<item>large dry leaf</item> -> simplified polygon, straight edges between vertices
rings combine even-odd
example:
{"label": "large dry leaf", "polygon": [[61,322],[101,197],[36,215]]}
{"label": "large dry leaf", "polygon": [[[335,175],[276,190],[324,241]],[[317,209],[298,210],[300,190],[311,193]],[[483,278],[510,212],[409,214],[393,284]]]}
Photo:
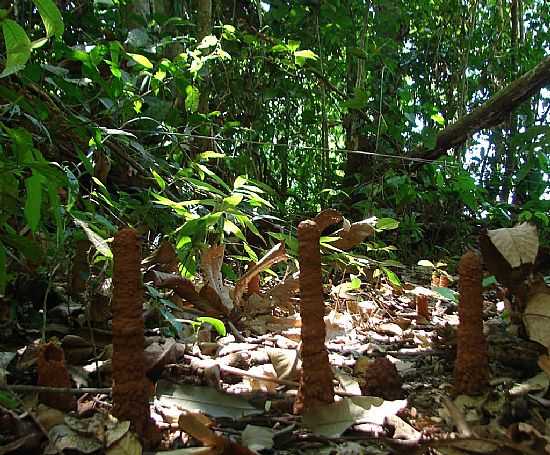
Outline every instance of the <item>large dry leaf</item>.
{"label": "large dry leaf", "polygon": [[224,306],[230,311],[233,307],[233,302],[230,296],[228,287],[224,285],[221,271],[224,255],[224,245],[215,245],[204,250],[201,260],[202,269],[208,283],[216,292]]}
{"label": "large dry leaf", "polygon": [[489,230],[487,233],[492,243],[513,268],[518,267],[523,264],[533,264],[538,253],[539,243],[537,230],[535,226],[528,223],[523,223],[512,228],[505,228],[493,230]]}
{"label": "large dry leaf", "polygon": [[533,341],[540,343],[548,349],[550,349],[550,294],[546,293],[538,293],[529,299],[529,300],[523,316],[523,319],[529,338]]}
{"label": "large dry leaf", "polygon": [[146,267],[152,266],[158,271],[170,273],[178,273],[179,260],[175,249],[171,243],[167,240],[163,240],[158,248],[148,257],[142,260],[142,265]]}
{"label": "large dry leaf", "polygon": [[283,282],[276,285],[267,293],[266,298],[272,301],[274,307],[291,311],[292,307],[290,300],[291,296],[299,290],[299,273],[297,272],[292,275],[287,276]]}
{"label": "large dry leaf", "polygon": [[356,423],[362,422],[382,425],[386,417],[390,415],[394,415],[401,409],[407,405],[407,400],[385,401],[382,398],[369,396],[344,398],[343,400],[327,405],[320,406],[304,411],[302,422],[315,433],[328,437],[337,437],[343,433],[349,427]]}
{"label": "large dry leaf", "polygon": [[348,227],[347,225],[332,234],[341,238],[331,243],[331,245],[342,250],[348,250],[358,245],[375,232],[374,228],[370,225],[371,219],[368,219],[359,221],[352,224]]}
{"label": "large dry leaf", "polygon": [[286,260],[288,257],[286,254],[284,243],[279,243],[264,255],[257,264],[247,270],[247,272],[237,281],[234,291],[234,302],[238,307],[243,294],[247,287],[249,282],[262,271],[279,262]]}

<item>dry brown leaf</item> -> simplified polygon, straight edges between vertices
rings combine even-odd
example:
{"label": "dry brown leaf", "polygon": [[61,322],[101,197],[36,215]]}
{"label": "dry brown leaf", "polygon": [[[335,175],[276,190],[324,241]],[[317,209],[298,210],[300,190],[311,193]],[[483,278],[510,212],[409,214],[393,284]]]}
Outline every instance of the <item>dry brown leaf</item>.
{"label": "dry brown leaf", "polygon": [[266,298],[270,299],[272,302],[274,307],[287,310],[291,310],[292,306],[290,300],[291,296],[295,294],[299,289],[299,275],[297,271],[296,273],[292,275],[287,277],[282,283],[276,285],[266,294]]}
{"label": "dry brown leaf", "polygon": [[548,349],[550,349],[550,294],[544,293],[537,293],[530,298],[524,313],[523,319],[529,338],[533,341],[540,343]]}
{"label": "dry brown leaf", "polygon": [[373,227],[369,224],[370,220],[364,220],[353,223],[347,230],[345,226],[334,233],[333,236],[338,236],[341,238],[331,243],[331,245],[342,250],[348,250],[362,243],[367,237],[372,235],[375,231]]}
{"label": "dry brown leaf", "polygon": [[224,255],[224,245],[215,245],[204,250],[201,260],[201,265],[205,276],[209,285],[215,290],[224,306],[230,311],[233,307],[233,302],[230,296],[229,289],[224,283],[221,271]]}
{"label": "dry brown leaf", "polygon": [[152,266],[158,271],[170,273],[178,273],[179,260],[175,249],[171,243],[167,240],[163,240],[158,248],[149,256],[142,261],[142,265],[147,266]]}
{"label": "dry brown leaf", "polygon": [[286,260],[288,257],[286,254],[284,243],[282,242],[276,245],[261,258],[258,263],[248,269],[246,273],[240,278],[236,284],[234,291],[234,302],[238,307],[243,294],[247,288],[250,281],[262,271],[279,262]]}
{"label": "dry brown leaf", "polygon": [[213,424],[206,416],[196,413],[187,412],[181,414],[178,420],[179,429],[196,439],[204,445],[215,449],[215,453],[219,454],[223,453],[228,442],[226,439],[218,435],[208,427]]}

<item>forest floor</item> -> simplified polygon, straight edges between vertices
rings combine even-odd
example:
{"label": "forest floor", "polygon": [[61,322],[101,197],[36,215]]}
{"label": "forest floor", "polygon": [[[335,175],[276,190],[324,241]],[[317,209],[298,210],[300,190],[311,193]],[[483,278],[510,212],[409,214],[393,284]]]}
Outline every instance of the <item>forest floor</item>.
{"label": "forest floor", "polygon": [[[148,285],[148,293],[157,299],[145,314],[146,330],[145,368],[150,384],[151,416],[163,439],[154,451],[169,450],[173,453],[380,454],[550,454],[550,401],[544,397],[548,390],[550,368],[539,363],[540,347],[511,333],[506,314],[507,298],[496,284],[484,291],[484,332],[487,336],[490,371],[490,383],[484,394],[473,396],[453,394],[453,371],[456,354],[456,328],[459,321],[455,277],[442,288],[431,286],[429,275],[409,276],[400,290],[381,279],[376,285],[352,282],[324,285],[326,345],[334,375],[336,401],[295,415],[292,410],[300,379],[300,327],[299,299],[290,291],[292,276],[287,277],[285,298],[274,299],[273,289],[244,296],[239,321],[226,321],[227,333],[215,323],[190,323],[197,315],[197,310],[168,298]],[[38,341],[39,331],[30,329],[28,320],[4,328],[4,341],[0,364],[9,385],[0,392],[0,453],[142,453],[139,441],[129,429],[129,423],[111,419],[112,350],[110,329],[91,328],[108,310],[104,299],[96,298],[85,314],[83,305],[67,300],[48,309],[45,328],[48,338],[63,349],[61,358],[49,353],[55,372],[65,361],[70,379],[67,387],[87,388],[74,403],[70,393],[61,394],[39,389],[36,384],[45,384],[36,373]],[[172,307],[171,324],[181,329],[177,337],[169,336],[153,322],[161,320],[167,306]]]}

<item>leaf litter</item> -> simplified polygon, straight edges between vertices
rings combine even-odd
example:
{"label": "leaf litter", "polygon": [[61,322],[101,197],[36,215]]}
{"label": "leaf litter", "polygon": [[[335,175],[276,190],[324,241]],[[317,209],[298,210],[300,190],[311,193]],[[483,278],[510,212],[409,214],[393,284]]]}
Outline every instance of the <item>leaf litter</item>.
{"label": "leaf litter", "polygon": [[[523,316],[530,340],[515,333],[506,311],[508,303],[500,285],[494,281],[483,292],[484,333],[487,337],[490,373],[489,389],[477,396],[454,395],[453,380],[458,317],[456,277],[448,287],[431,286],[426,274],[411,276],[399,288],[389,279],[344,278],[323,284],[325,343],[334,377],[335,403],[321,404],[296,416],[292,411],[302,372],[298,274],[290,267],[282,278],[272,276],[271,266],[289,260],[282,243],[278,245],[232,285],[220,274],[225,255],[222,245],[205,252],[202,262],[205,282],[184,281],[176,272],[174,258],[164,241],[162,253],[142,261],[146,284],[157,290],[148,292],[144,367],[150,386],[150,415],[163,437],[157,453],[350,453],[535,454],[550,453],[550,418],[548,340],[547,289],[537,288]],[[35,369],[33,344],[1,353],[2,389],[0,393],[1,415],[9,430],[2,433],[2,453],[43,450],[47,453],[142,453],[142,443],[128,423],[111,417],[112,405],[108,389],[112,380],[110,329],[83,325],[75,331],[77,317],[85,321],[86,315],[65,314],[65,324],[49,324],[49,338],[62,335],[60,344],[71,380],[80,390],[68,387],[59,390],[58,397],[71,393],[78,397],[76,412],[70,413],[37,403],[39,388],[24,387],[33,380],[28,371]],[[185,321],[178,330],[160,330],[151,303],[167,307],[177,321]],[[253,277],[271,272],[259,292],[249,293],[247,287]],[[531,236],[527,242],[517,233],[497,232],[496,239],[514,238],[514,245],[534,244]],[[222,334],[212,318],[221,318],[228,331]],[[358,225],[359,243],[371,231]],[[505,256],[515,263],[518,256],[507,250]],[[532,250],[519,261],[534,260]],[[347,223],[347,231],[353,232],[353,224]],[[209,285],[214,293],[201,291]],[[176,291],[182,284],[187,291]]]}

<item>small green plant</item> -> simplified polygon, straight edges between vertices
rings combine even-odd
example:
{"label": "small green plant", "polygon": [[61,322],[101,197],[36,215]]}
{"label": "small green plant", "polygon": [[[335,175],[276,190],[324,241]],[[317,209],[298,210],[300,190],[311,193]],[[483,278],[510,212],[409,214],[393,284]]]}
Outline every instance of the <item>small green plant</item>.
{"label": "small green plant", "polygon": [[241,244],[245,255],[232,256],[238,260],[257,261],[258,257],[249,244],[243,231],[248,230],[258,237],[264,239],[252,221],[251,214],[259,208],[272,208],[271,204],[265,197],[266,187],[261,188],[258,183],[244,176],[237,177],[230,186],[204,163],[208,160],[226,158],[222,153],[204,152],[196,157],[190,165],[177,173],[171,185],[185,194],[201,195],[197,198],[180,201],[176,201],[165,196],[170,185],[158,174],[154,176],[162,192],[153,194],[157,205],[171,208],[184,222],[171,234],[175,238],[176,248],[183,267],[182,272],[183,276],[194,276],[201,251],[206,245],[222,243],[228,237],[235,237]]}
{"label": "small green plant", "polygon": [[[217,332],[219,336],[225,336],[227,332],[223,321],[216,318],[208,317],[198,317],[194,320],[177,318],[174,313],[182,310],[178,306],[169,300],[153,286],[147,285],[146,286],[147,291],[151,299],[150,301],[152,305],[169,325],[170,329],[169,331],[177,335],[181,334],[183,330],[183,324],[189,324],[192,328],[195,339],[201,327],[205,324],[209,324]],[[159,321],[159,325],[162,326],[161,321]]]}

